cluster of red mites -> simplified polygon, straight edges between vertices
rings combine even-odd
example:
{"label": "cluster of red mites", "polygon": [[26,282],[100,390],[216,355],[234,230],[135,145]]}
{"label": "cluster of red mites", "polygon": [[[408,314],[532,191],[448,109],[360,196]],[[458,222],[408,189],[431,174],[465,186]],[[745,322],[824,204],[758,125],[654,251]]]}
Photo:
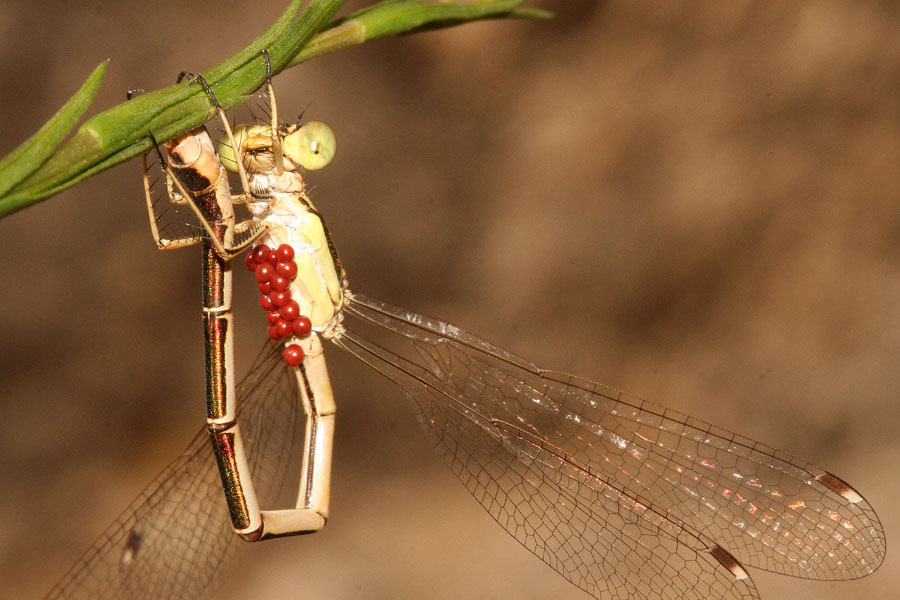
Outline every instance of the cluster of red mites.
{"label": "cluster of red mites", "polygon": [[[276,340],[292,335],[304,337],[311,332],[311,322],[308,317],[300,314],[298,303],[291,298],[290,286],[297,273],[297,266],[293,259],[295,252],[289,244],[281,244],[277,249],[273,250],[263,243],[250,251],[245,260],[246,267],[255,273],[261,294],[260,303],[263,308],[268,311],[267,317],[269,324],[268,333],[271,338]],[[283,358],[290,366],[297,366],[302,363],[304,356],[302,348],[296,344],[291,344],[284,349]]]}

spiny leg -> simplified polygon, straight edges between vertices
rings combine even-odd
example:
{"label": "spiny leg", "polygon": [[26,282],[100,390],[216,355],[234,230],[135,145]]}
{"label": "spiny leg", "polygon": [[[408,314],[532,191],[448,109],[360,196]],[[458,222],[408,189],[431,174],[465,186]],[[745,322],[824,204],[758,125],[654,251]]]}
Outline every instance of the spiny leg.
{"label": "spiny leg", "polygon": [[270,102],[270,128],[275,169],[275,173],[279,175],[283,172],[284,166],[282,140],[279,134],[279,127],[277,107],[272,80],[272,76],[270,60],[267,50],[263,49],[259,54],[263,56],[266,69],[266,87]]}
{"label": "spiny leg", "polygon": [[[267,232],[265,227],[252,221],[245,222],[236,227],[233,209],[227,177],[216,155],[206,129],[202,126],[165,143],[166,153],[176,161],[176,167],[165,159],[152,132],[148,132],[167,178],[167,188],[170,201],[174,204],[187,204],[206,232],[209,242],[224,259],[229,260],[250,246]],[[145,155],[144,181],[152,232],[159,247],[163,249],[182,247],[198,243],[202,236],[191,234],[181,237],[165,238],[159,230],[160,215],[156,211],[156,203],[152,197],[151,188]]]}
{"label": "spiny leg", "polygon": [[[147,159],[147,152],[142,157],[142,175],[151,233],[155,242],[160,249],[172,249],[199,244],[201,240],[200,235],[189,232],[179,236],[167,237],[160,232],[160,223],[161,215],[157,211],[157,201],[154,197],[153,191],[154,183],[151,179],[150,168]],[[147,133],[157,154],[159,166],[167,180],[166,191],[170,204],[183,204],[187,203],[181,192],[177,196],[172,186],[173,175],[169,172],[168,163],[164,158],[157,142],[151,131]],[[127,100],[131,100],[144,91],[140,89],[128,90],[126,94]]]}

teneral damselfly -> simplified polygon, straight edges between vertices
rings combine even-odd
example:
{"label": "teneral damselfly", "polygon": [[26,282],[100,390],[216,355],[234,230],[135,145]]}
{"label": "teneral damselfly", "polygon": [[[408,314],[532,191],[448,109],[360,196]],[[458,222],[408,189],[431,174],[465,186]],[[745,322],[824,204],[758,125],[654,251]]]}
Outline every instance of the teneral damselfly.
{"label": "teneral damselfly", "polygon": [[[815,579],[842,579],[863,576],[881,564],[885,542],[878,519],[860,495],[836,477],[801,460],[748,439],[585,380],[550,372],[449,325],[346,291],[335,303],[335,320],[318,328],[341,346],[399,384],[413,401],[423,427],[464,484],[498,522],[524,545],[575,584],[598,597],[751,598],[756,593],[742,564]],[[222,504],[204,434],[160,481],[149,501],[139,501],[97,548],[96,561],[74,574],[70,582],[90,582],[97,573],[111,574],[131,596],[163,584],[155,595],[205,589],[218,567],[217,558],[232,542],[216,537],[222,527],[200,528],[196,520],[212,518],[181,506],[181,502]],[[252,453],[270,451],[269,427],[283,428],[297,392],[296,381],[279,359],[280,349],[271,343],[237,392],[245,407],[240,415],[261,497],[269,497],[282,481],[267,471],[278,463]],[[265,137],[242,134],[237,138],[257,140],[247,168],[254,202],[265,203],[278,192],[287,201],[310,207],[301,186],[276,190],[270,184],[275,155]],[[194,553],[202,542],[202,561],[180,559],[180,552]],[[259,215],[277,223],[277,213],[264,206]],[[164,570],[153,556],[166,556]],[[287,382],[272,375],[288,373]],[[276,145],[285,132],[275,131]]]}

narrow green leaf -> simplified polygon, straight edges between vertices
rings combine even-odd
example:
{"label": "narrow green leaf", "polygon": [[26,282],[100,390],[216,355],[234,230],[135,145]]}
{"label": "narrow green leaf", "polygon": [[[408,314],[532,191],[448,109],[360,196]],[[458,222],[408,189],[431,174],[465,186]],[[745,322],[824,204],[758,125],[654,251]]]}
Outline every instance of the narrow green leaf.
{"label": "narrow green leaf", "polygon": [[429,31],[433,31],[457,26],[463,23],[482,20],[521,19],[548,20],[553,18],[553,12],[537,9],[514,9],[506,12],[491,14],[486,14],[482,16],[469,19],[463,19],[455,18],[434,20],[417,27],[401,33],[400,35],[410,35]]}
{"label": "narrow green leaf", "polygon": [[0,161],[0,197],[41,166],[75,125],[95,97],[103,78],[108,63],[108,59],[96,67],[79,89],[55,115],[35,134],[16,148]]}
{"label": "narrow green leaf", "polygon": [[[270,28],[247,47],[203,74],[223,108],[229,109],[245,101],[266,79],[260,50],[267,49],[274,73],[325,53],[380,37],[436,27],[445,27],[483,18],[541,18],[547,16],[543,11],[517,9],[524,0],[464,0],[433,2],[402,0],[382,2],[341,19],[331,20],[347,0],[310,0],[301,14],[302,0],[292,0],[287,8]],[[0,162],[0,199],[0,217],[37,202],[99,172],[144,152],[149,148],[146,132],[153,131],[161,142],[190,130],[216,115],[204,90],[196,83],[186,82],[140,96],[101,113],[84,123],[72,137],[55,152],[45,150],[46,144],[40,144],[40,160],[22,165],[23,156],[33,156],[23,151]],[[63,127],[45,127],[33,140],[52,128],[60,141],[77,120],[80,112]],[[85,95],[85,106],[91,99]]]}
{"label": "narrow green leaf", "polygon": [[[46,197],[51,191],[55,192],[70,186],[99,171],[115,164],[105,159],[114,156],[121,162],[146,150],[145,138],[148,131],[159,132],[158,139],[164,141],[193,128],[214,117],[215,113],[203,88],[195,83],[186,81],[174,86],[135,98],[97,115],[82,125],[74,137],[65,145],[38,171],[13,190],[10,200]],[[299,3],[294,1],[280,19],[277,27],[273,27],[248,48],[204,74],[223,108],[228,109],[241,103],[266,79],[262,56],[257,59],[258,63],[249,61],[259,52],[254,48],[257,43],[279,44],[287,38],[295,44],[301,44],[314,33],[308,24],[326,23],[346,0],[317,0],[310,4],[296,23],[292,23]],[[6,199],[0,199],[0,215],[5,213]],[[129,152],[120,151],[133,144],[141,146]],[[217,81],[215,73],[231,69]],[[305,39],[298,39],[305,32]]]}
{"label": "narrow green leaf", "polygon": [[328,28],[315,36],[287,66],[291,67],[324,54],[363,43],[370,40],[391,35],[397,35],[455,26],[467,22],[485,19],[517,18],[542,19],[552,18],[552,13],[537,9],[517,9],[524,0],[479,0],[462,3],[437,3],[420,0],[387,0],[376,5],[362,9],[329,24]]}

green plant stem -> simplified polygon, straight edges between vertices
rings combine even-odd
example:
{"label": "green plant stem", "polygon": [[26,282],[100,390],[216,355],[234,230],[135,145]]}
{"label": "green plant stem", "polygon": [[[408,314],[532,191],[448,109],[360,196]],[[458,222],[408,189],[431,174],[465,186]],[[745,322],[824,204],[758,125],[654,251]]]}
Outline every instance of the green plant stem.
{"label": "green plant stem", "polygon": [[[194,128],[216,115],[202,86],[189,81],[143,95],[107,110],[90,119],[58,150],[53,151],[85,110],[95,94],[104,73],[101,64],[59,113],[36,134],[0,162],[0,217],[29,206],[104,170],[145,152],[151,147],[146,133],[151,130],[161,142]],[[347,0],[312,0],[299,16],[303,0],[292,0],[287,9],[268,30],[243,50],[203,74],[223,108],[228,109],[245,101],[266,80],[261,51],[267,49],[274,73],[330,52],[380,37],[451,26],[486,18],[541,18],[549,15],[543,11],[516,9],[524,0],[467,0],[432,2],[416,0],[388,0],[335,20],[334,16]]]}

